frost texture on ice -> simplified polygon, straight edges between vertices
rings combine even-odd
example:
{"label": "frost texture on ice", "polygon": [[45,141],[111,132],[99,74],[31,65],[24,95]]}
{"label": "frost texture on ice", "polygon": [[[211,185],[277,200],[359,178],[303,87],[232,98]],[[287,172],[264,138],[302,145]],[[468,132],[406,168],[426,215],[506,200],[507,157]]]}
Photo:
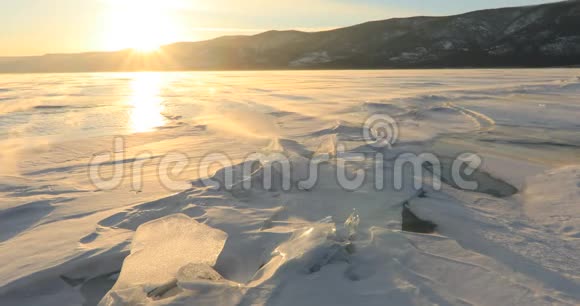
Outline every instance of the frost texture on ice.
{"label": "frost texture on ice", "polygon": [[183,267],[193,263],[210,266],[215,265],[217,259],[226,242],[227,234],[221,231],[200,223],[183,214],[175,214],[143,224],[138,228],[134,238],[130,254],[125,260],[118,280],[113,290],[126,288],[134,286],[143,286],[146,291],[170,282],[176,278],[179,270]]}
{"label": "frost texture on ice", "polygon": [[[571,165],[549,170],[526,180],[526,186],[523,193],[524,199],[524,210],[527,216],[534,220],[543,224],[553,224],[552,229],[560,228],[568,235],[578,238],[580,237],[580,228],[576,219],[580,216],[580,208],[578,200],[580,197],[580,166],[576,165]],[[548,190],[552,192],[545,192]]]}

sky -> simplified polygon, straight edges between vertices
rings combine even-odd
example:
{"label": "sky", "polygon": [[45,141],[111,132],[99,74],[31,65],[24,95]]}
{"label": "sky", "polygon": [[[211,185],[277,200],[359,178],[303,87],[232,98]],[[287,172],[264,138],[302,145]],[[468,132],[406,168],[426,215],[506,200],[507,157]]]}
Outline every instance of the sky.
{"label": "sky", "polygon": [[92,51],[109,51],[129,48],[151,50],[161,45],[179,41],[199,41],[226,35],[250,35],[269,30],[282,30],[291,29],[315,31],[347,26],[373,20],[420,15],[450,15],[481,9],[558,2],[546,0],[243,0],[53,0],[0,0],[0,56],[17,56],[40,55],[50,53],[70,53]]}

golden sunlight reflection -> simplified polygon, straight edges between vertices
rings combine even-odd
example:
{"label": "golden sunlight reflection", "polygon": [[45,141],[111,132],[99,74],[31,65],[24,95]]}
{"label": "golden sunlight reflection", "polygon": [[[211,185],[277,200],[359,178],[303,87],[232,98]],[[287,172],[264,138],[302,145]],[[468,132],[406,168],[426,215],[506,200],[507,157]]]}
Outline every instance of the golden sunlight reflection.
{"label": "golden sunlight reflection", "polygon": [[147,132],[152,130],[165,124],[165,118],[163,115],[164,108],[160,94],[162,83],[161,75],[157,73],[135,73],[131,83],[131,96],[129,102],[133,108],[130,115],[130,127],[133,133]]}

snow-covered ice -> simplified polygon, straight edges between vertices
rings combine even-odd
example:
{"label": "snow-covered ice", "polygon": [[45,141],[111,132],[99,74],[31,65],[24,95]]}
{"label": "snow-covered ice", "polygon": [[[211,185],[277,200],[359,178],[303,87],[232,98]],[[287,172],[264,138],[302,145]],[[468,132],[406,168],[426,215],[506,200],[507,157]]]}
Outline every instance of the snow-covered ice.
{"label": "snow-covered ice", "polygon": [[[460,70],[126,73],[0,75],[0,277],[0,305],[413,305],[580,305],[580,69]],[[364,141],[363,123],[374,115],[389,115],[396,123],[398,138],[387,147]],[[421,164],[423,176],[407,166],[397,178],[399,157],[433,153],[441,162],[441,189],[432,175],[436,164]],[[453,181],[454,159],[467,152],[481,157],[480,167],[466,169],[464,179],[480,183],[473,192]],[[354,179],[361,171],[371,178],[383,177],[380,189],[374,179],[365,179],[353,190],[342,185],[337,172]],[[99,159],[98,176],[112,184],[95,186],[90,161]],[[315,184],[304,181],[318,160]],[[363,159],[348,159],[349,155],[364,153]],[[199,171],[204,160],[210,171]],[[226,156],[232,168],[220,162]],[[220,182],[229,188],[213,188]],[[419,190],[413,184],[424,182]]]}
{"label": "snow-covered ice", "polygon": [[157,288],[177,282],[178,276],[184,274],[182,268],[194,264],[204,266],[214,266],[227,238],[227,234],[219,230],[213,229],[182,214],[175,214],[151,221],[139,226],[133,238],[130,255],[125,258],[120,274],[114,286],[104,300],[102,305],[124,305],[141,301]]}

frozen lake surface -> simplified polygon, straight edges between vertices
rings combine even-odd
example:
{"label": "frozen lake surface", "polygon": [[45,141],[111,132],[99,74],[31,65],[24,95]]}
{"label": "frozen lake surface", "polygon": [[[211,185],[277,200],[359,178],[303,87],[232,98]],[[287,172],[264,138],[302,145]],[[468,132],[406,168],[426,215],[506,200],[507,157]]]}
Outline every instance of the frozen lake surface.
{"label": "frozen lake surface", "polygon": [[580,69],[464,70],[308,71],[52,74],[0,75],[0,263],[0,305],[303,305],[580,305]]}

